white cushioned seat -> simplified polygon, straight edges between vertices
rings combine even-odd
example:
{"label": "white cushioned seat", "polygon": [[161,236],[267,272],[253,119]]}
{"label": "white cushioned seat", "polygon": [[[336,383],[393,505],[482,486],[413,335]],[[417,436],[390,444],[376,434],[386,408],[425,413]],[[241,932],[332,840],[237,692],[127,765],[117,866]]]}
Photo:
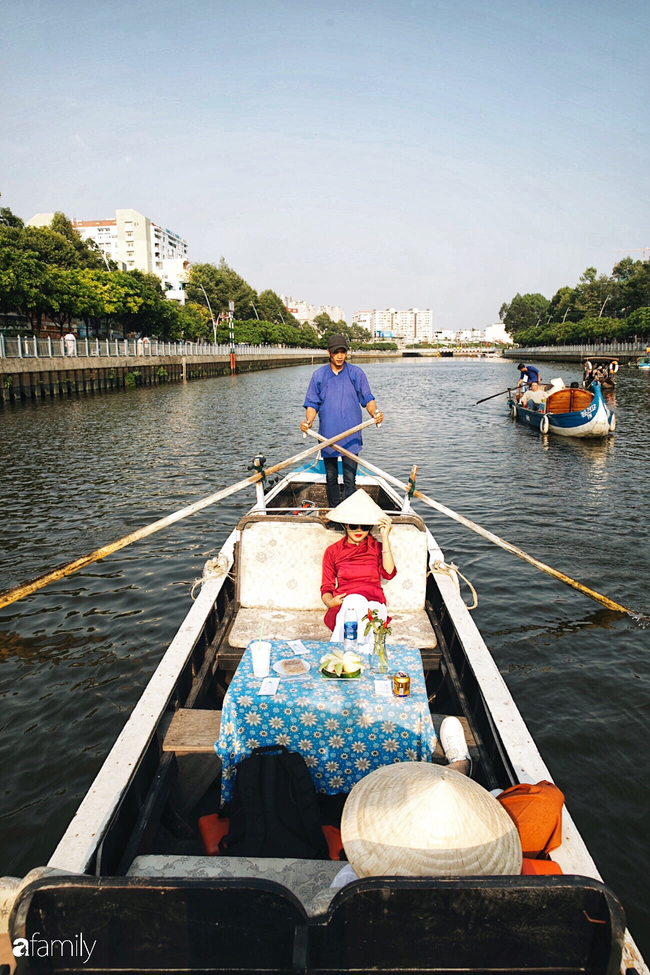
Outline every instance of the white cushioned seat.
{"label": "white cushioned seat", "polygon": [[[259,637],[261,621],[264,621],[264,635],[266,639],[299,639],[323,641],[329,641],[331,633],[324,623],[325,608],[316,611],[247,609],[239,609],[229,635],[229,642],[232,647],[244,649],[254,640]],[[423,649],[434,649],[437,644],[436,636],[425,609],[410,613],[394,613],[391,622],[392,633],[389,639],[389,643],[402,644]]]}
{"label": "white cushioned seat", "polygon": [[[264,619],[266,636],[271,639],[297,639],[328,640],[331,634],[323,622],[325,610],[320,597],[323,555],[326,548],[342,537],[316,522],[295,523],[274,521],[269,516],[243,526],[239,546],[239,609],[229,636],[230,646],[244,649],[259,633],[260,622]],[[394,524],[390,537],[397,573],[393,580],[383,582],[389,614],[393,617],[391,642],[408,644],[423,649],[435,649],[436,638],[425,610],[427,559],[427,542],[425,533],[412,524]]]}
{"label": "white cushioned seat", "polygon": [[[282,885],[294,893],[302,903],[308,915],[326,910],[330,900],[336,891],[330,889],[331,882],[345,864],[341,861],[269,858],[230,857],[226,856],[145,855],[136,857],[127,872],[128,877],[159,878],[202,878],[209,879],[232,878],[251,878],[271,880]],[[330,895],[323,898],[325,892]]]}

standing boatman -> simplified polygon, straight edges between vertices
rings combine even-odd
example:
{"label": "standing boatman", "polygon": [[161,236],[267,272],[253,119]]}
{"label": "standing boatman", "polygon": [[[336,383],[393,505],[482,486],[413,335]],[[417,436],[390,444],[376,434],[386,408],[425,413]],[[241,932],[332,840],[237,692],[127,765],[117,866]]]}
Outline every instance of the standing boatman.
{"label": "standing boatman", "polygon": [[[383,413],[379,411],[365,374],[359,367],[347,363],[348,341],[343,335],[331,335],[328,341],[329,363],[315,371],[311,378],[305,399],[306,419],[300,424],[303,433],[310,429],[317,414],[319,415],[319,433],[328,439],[345,430],[361,424],[363,406],[378,425],[383,421]],[[331,508],[336,507],[341,501],[338,482],[338,461],[337,444],[321,450],[325,468],[328,503]],[[357,462],[342,456],[344,500],[354,494],[356,487]],[[362,447],[361,431],[341,440],[340,445],[358,456]]]}
{"label": "standing boatman", "polygon": [[[528,387],[534,383],[539,383],[541,379],[539,370],[533,366],[528,366],[523,363],[519,363],[517,368],[520,370],[520,378],[517,384],[517,387],[525,386]],[[521,391],[517,395],[517,399],[521,399]]]}

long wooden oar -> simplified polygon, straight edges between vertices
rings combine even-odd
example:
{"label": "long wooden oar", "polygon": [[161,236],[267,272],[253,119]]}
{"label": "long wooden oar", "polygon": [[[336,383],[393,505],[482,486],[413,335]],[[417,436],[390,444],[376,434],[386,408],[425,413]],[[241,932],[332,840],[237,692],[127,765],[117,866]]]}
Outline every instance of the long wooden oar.
{"label": "long wooden oar", "polygon": [[[42,588],[52,582],[74,573],[82,568],[203,509],[261,480],[263,474],[255,473],[249,477],[150,524],[69,563],[10,589],[0,594],[0,609]],[[319,443],[280,463],[265,469],[264,475],[268,476],[305,459],[319,450],[323,446]],[[374,419],[370,419],[326,441],[324,445],[330,445],[375,423]]]}
{"label": "long wooden oar", "polygon": [[[479,404],[505,394],[511,392],[512,387],[477,401],[475,405],[479,405]],[[518,388],[522,389],[529,385],[525,383]]]}
{"label": "long wooden oar", "polygon": [[[416,489],[412,494],[427,505],[461,524],[502,548],[610,609],[637,617],[642,615],[593,590],[574,579],[544,563],[465,517],[422,493]],[[382,477],[390,483],[406,492],[409,490],[409,486],[376,466],[351,453],[341,446],[336,446],[338,452],[358,462],[359,466]],[[321,439],[319,434],[310,430],[309,435],[317,439]]]}

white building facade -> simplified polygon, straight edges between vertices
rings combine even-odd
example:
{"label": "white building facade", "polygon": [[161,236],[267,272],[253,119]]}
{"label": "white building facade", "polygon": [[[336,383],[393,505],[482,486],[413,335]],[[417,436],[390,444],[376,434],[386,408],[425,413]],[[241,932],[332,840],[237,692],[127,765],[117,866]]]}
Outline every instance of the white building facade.
{"label": "white building facade", "polygon": [[395,341],[399,344],[410,345],[424,343],[431,343],[433,339],[433,313],[431,309],[424,309],[412,308],[405,310],[398,310],[394,308],[356,312],[352,322],[370,330],[375,339]]}
{"label": "white building facade", "polygon": [[504,322],[499,322],[487,326],[485,330],[485,337],[486,341],[496,344],[513,345],[514,343],[512,336],[507,332]]}
{"label": "white building facade", "polygon": [[321,314],[328,314],[331,319],[336,322],[344,319],[344,313],[341,306],[333,306],[329,305],[317,306],[308,303],[301,299],[296,299],[292,296],[287,294],[280,294],[279,296],[282,302],[289,312],[295,316],[302,323],[306,322],[312,326],[315,318],[315,317]]}
{"label": "white building facade", "polygon": [[[177,234],[156,224],[147,217],[132,209],[116,210],[114,218],[95,220],[72,220],[72,224],[84,240],[93,240],[99,247],[106,261],[116,261],[120,270],[137,270],[157,275],[161,280],[167,296],[185,304],[184,286],[188,279],[188,243]],[[53,214],[38,214],[27,223],[32,226],[50,226]]]}

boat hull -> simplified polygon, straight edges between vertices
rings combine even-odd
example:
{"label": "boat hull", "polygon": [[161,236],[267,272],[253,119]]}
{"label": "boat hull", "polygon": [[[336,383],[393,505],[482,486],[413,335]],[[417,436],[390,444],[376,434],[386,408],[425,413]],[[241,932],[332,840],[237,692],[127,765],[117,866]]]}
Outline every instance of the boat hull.
{"label": "boat hull", "polygon": [[548,432],[567,437],[586,438],[596,438],[608,436],[612,431],[612,419],[613,415],[604,402],[599,385],[595,384],[593,389],[594,397],[590,405],[581,410],[562,413],[548,413],[531,410],[516,403],[517,418],[525,424],[540,430],[544,416],[548,418],[549,423]]}

